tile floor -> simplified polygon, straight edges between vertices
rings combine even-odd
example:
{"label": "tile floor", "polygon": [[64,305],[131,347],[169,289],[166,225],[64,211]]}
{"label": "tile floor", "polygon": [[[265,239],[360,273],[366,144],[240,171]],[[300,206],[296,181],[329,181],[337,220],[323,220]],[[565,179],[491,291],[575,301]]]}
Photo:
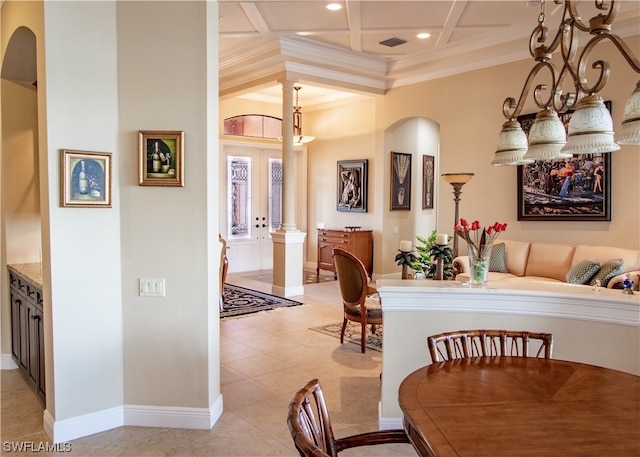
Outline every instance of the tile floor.
{"label": "tile floor", "polygon": [[[221,321],[221,387],[224,403],[224,413],[212,430],[193,430],[135,427],[127,426],[71,441],[68,455],[100,457],[107,456],[183,456],[198,457],[221,456],[298,456],[286,424],[287,407],[295,391],[315,376],[322,382],[335,434],[339,437],[377,429],[377,411],[380,394],[381,353],[369,350],[362,355],[357,345],[346,343],[342,346],[336,338],[311,331],[308,327],[341,321],[341,301],[337,282],[323,276],[320,283],[306,283],[304,297],[290,297],[302,301],[305,305]],[[29,442],[35,447],[48,440],[42,429],[43,406],[17,370],[1,371],[0,436],[1,442],[0,455],[23,454],[28,453],[43,456],[63,453],[8,451],[7,443]],[[342,452],[340,456],[416,456],[414,449],[406,443],[352,449]],[[227,278],[229,283],[270,293],[272,287],[258,274],[232,275]]]}

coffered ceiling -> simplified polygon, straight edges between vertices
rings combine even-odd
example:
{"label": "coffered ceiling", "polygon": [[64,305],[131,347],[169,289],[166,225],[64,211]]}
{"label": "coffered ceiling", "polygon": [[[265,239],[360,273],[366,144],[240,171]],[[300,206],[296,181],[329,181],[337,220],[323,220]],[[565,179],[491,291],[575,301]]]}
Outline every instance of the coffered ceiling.
{"label": "coffered ceiling", "polygon": [[[329,94],[338,97],[341,91],[382,94],[391,88],[517,60],[529,58],[528,41],[540,11],[540,1],[509,0],[450,0],[446,1],[426,0],[345,0],[335,2],[343,6],[338,12],[326,9],[329,0],[250,1],[219,0],[220,95],[241,95],[260,99],[281,98],[281,90],[277,80],[285,76],[300,81],[307,89],[299,95],[307,106]],[[613,31],[624,37],[640,33],[640,1],[624,0]],[[560,21],[563,7],[549,0],[546,4],[546,23],[553,34]],[[578,1],[580,14],[585,20],[597,14],[594,0]],[[401,41],[395,46],[384,46],[384,40]],[[417,33],[430,33],[430,38],[419,39]]]}

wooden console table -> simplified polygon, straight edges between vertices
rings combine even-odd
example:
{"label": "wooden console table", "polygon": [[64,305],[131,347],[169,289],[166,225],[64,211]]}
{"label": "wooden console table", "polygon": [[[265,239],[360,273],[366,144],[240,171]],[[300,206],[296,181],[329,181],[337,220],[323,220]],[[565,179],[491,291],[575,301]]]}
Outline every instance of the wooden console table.
{"label": "wooden console table", "polygon": [[350,231],[342,229],[318,229],[318,242],[317,268],[316,270],[318,282],[320,269],[334,271],[334,280],[336,277],[336,271],[333,262],[333,248],[338,247],[350,252],[361,260],[365,267],[370,278],[373,270],[373,243],[371,230],[356,230]]}
{"label": "wooden console table", "polygon": [[433,457],[468,457],[603,456],[640,456],[640,377],[630,374],[595,366],[559,360],[521,357],[476,357],[433,364],[419,369],[405,378],[399,389],[399,403],[404,415],[405,429],[419,455]]}

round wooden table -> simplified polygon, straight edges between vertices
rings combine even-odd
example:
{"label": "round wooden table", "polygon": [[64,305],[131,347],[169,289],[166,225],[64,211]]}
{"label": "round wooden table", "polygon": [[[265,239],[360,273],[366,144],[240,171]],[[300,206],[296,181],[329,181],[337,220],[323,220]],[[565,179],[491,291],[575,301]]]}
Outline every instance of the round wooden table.
{"label": "round wooden table", "polygon": [[505,457],[640,456],[640,377],[614,370],[566,361],[516,357],[479,357],[448,361],[423,367],[406,377],[399,388],[399,403],[404,415],[405,428],[419,455],[434,457]]}

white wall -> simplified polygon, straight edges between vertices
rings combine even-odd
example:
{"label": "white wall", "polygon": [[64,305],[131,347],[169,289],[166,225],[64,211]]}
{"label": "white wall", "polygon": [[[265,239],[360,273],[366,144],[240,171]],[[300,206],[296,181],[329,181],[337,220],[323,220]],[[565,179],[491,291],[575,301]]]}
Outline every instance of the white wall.
{"label": "white wall", "polygon": [[[187,407],[207,410],[220,399],[219,381],[218,308],[218,266],[219,262],[217,177],[219,173],[217,137],[217,5],[213,2],[118,2],[118,52],[121,149],[120,165],[123,171],[119,186],[122,193],[122,265],[124,340],[125,404],[161,407]],[[138,130],[181,130],[185,132],[185,187],[142,187],[137,185]],[[142,277],[166,279],[166,298],[138,297],[138,280]]]}
{"label": "white wall", "polygon": [[[210,428],[222,412],[219,369],[218,266],[218,167],[217,2],[112,2],[5,2],[2,7],[3,53],[11,30],[25,24],[36,34],[38,59],[38,119],[42,233],[47,397],[44,429],[56,441],[68,440],[124,424]],[[59,164],[61,148],[112,153],[113,208],[60,208],[60,181]],[[185,186],[181,188],[143,187],[137,186],[138,130],[185,130]],[[147,299],[138,296],[138,277],[165,277],[167,297]],[[8,305],[3,296],[3,314]]]}
{"label": "white wall", "polygon": [[[399,274],[401,269],[394,260],[398,250],[401,240],[410,240],[414,246],[419,245],[416,235],[427,238],[437,226],[437,208],[435,204],[433,209],[422,209],[422,195],[423,191],[422,172],[422,163],[424,154],[435,157],[435,167],[434,176],[438,176],[439,152],[439,126],[434,122],[424,118],[410,118],[401,120],[389,127],[385,134],[385,141],[384,150],[381,159],[384,165],[385,175],[390,176],[392,172],[391,163],[391,151],[412,154],[411,199],[410,211],[390,210],[390,197],[385,201],[382,209],[386,214],[382,228],[381,244],[377,250],[379,259],[378,264],[378,273],[385,274]],[[390,179],[382,181],[385,195],[391,195]],[[435,197],[436,201],[439,190],[440,179],[434,182]]]}
{"label": "white wall", "polygon": [[46,190],[42,209],[44,240],[44,309],[46,349],[47,407],[45,415],[55,422],[56,435],[66,420],[123,405],[123,366],[120,237],[120,198],[118,186],[112,188],[112,208],[60,208],[60,179],[59,166],[61,149],[108,152],[113,154],[112,182],[119,181],[118,157],[122,154],[117,145],[118,111],[115,2],[45,2],[44,7],[45,33],[37,37],[40,42],[46,42],[46,50],[38,47],[40,137],[41,151],[41,184]]}

